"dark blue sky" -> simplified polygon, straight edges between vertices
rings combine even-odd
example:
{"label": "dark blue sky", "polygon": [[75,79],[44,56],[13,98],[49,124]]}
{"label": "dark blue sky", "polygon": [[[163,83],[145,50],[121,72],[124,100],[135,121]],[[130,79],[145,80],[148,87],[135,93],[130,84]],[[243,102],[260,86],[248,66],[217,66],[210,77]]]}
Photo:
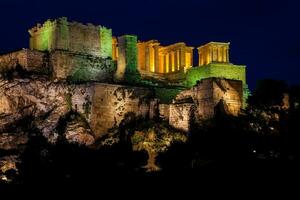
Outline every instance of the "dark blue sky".
{"label": "dark blue sky", "polygon": [[300,2],[289,0],[282,1],[270,0],[251,0],[247,1],[229,0],[113,0],[102,1],[90,0],[81,1],[45,0],[2,0],[0,4],[0,21],[1,25],[0,38],[0,53],[28,47],[28,35],[27,30],[38,22],[42,22],[47,19],[65,16],[73,20],[84,22],[90,22],[95,24],[104,25],[113,29],[113,34],[117,36],[124,34],[137,34],[140,40],[158,39],[163,45],[183,41],[192,46],[197,47],[209,41],[231,41],[231,63],[247,65],[247,75],[249,86],[253,88],[257,80],[264,78],[272,78],[285,80],[291,84],[300,84],[299,74],[300,46]]}

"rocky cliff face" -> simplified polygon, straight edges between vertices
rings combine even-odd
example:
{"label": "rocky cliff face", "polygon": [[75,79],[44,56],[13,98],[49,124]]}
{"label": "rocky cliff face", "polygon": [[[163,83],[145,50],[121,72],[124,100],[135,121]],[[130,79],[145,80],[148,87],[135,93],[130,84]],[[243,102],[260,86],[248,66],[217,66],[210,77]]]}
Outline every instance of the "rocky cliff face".
{"label": "rocky cliff face", "polygon": [[[49,141],[54,142],[58,136],[57,129],[56,129],[61,118],[67,115],[67,113],[71,111],[72,107],[72,100],[69,93],[73,92],[75,95],[80,92],[84,92],[88,91],[88,85],[80,85],[73,89],[71,85],[67,85],[63,83],[54,83],[45,79],[40,78],[38,79],[14,79],[13,81],[3,80],[0,81],[0,132],[11,131],[15,131],[14,128],[18,129],[23,127],[18,127],[16,124],[26,118],[33,118],[32,125],[39,129]],[[82,98],[82,101],[85,101],[84,94]]]}
{"label": "rocky cliff face", "polygon": [[79,145],[90,146],[95,143],[95,139],[99,138],[108,133],[110,129],[116,128],[130,116],[141,118],[148,118],[149,114],[151,98],[153,98],[151,91],[144,88],[140,88],[116,85],[96,83],[77,84],[75,85],[64,82],[55,82],[46,78],[39,77],[37,78],[32,77],[30,78],[14,78],[9,80],[0,79],[0,179],[6,181],[10,181],[8,173],[18,174],[17,164],[21,161],[20,156],[22,156],[28,142],[33,135],[41,135],[53,144],[59,141],[66,141],[70,143],[75,143]]}
{"label": "rocky cliff face", "polygon": [[[62,82],[55,82],[40,78],[34,79],[15,79],[11,81],[5,80],[0,80],[0,132],[8,132],[15,131],[13,127],[18,128],[18,123],[27,118],[31,119],[31,125],[35,127],[51,142],[55,142],[59,134],[65,134],[67,139],[73,141],[86,144],[91,144],[94,136],[99,137],[107,133],[109,129],[118,127],[127,115],[132,114],[138,117],[145,118],[149,117],[152,94],[150,90],[143,88],[130,87],[124,86],[98,83],[92,84],[82,84],[72,85]],[[60,123],[66,123],[62,129]],[[81,137],[84,141],[78,141]],[[88,139],[85,135],[89,135]]]}

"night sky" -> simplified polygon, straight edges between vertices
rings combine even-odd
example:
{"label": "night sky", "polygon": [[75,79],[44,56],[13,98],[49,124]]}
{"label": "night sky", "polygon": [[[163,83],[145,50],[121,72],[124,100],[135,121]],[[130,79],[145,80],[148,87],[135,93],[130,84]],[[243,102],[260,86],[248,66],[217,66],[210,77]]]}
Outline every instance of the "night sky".
{"label": "night sky", "polygon": [[291,84],[300,84],[299,74],[300,44],[300,1],[254,0],[249,1],[233,0],[115,0],[102,1],[90,0],[80,1],[44,0],[2,0],[0,4],[0,21],[1,25],[0,38],[0,52],[2,53],[19,49],[29,46],[28,34],[27,29],[50,18],[65,16],[71,20],[107,26],[113,30],[113,35],[118,36],[124,34],[136,34],[140,40],[158,39],[162,45],[166,45],[178,42],[185,42],[191,46],[197,47],[210,41],[231,42],[230,59],[233,64],[247,64],[247,77],[250,88],[254,88],[257,80],[264,78],[271,78],[285,80]]}

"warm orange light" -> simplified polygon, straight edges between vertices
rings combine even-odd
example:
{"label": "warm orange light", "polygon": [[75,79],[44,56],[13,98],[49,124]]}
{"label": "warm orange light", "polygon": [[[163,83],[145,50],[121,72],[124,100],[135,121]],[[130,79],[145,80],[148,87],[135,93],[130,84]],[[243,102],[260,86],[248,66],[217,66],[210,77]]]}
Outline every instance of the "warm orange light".
{"label": "warm orange light", "polygon": [[185,67],[189,68],[191,65],[191,53],[185,53]]}
{"label": "warm orange light", "polygon": [[160,73],[164,73],[164,56],[163,55],[159,55],[159,71]]}
{"label": "warm orange light", "polygon": [[169,73],[169,54],[166,54],[166,73]]}
{"label": "warm orange light", "polygon": [[174,52],[171,52],[171,62],[172,72],[176,71],[175,70],[175,63]]}
{"label": "warm orange light", "polygon": [[149,55],[150,53],[149,57],[150,55],[150,70],[151,72],[155,72],[154,56],[155,52],[154,53],[154,49],[152,46],[148,48],[150,48]]}
{"label": "warm orange light", "polygon": [[180,52],[179,51],[175,52],[177,53],[177,64],[176,62],[177,65],[176,67],[178,72],[180,69]]}

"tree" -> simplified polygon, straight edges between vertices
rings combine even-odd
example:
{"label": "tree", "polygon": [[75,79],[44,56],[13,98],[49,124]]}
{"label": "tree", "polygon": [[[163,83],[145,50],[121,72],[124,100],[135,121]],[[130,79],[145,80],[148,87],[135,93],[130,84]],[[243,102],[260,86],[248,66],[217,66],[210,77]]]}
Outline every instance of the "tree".
{"label": "tree", "polygon": [[167,151],[170,146],[175,142],[185,142],[187,141],[187,137],[184,133],[174,130],[168,128],[158,124],[153,125],[155,126],[145,129],[141,131],[135,131],[131,138],[131,141],[133,146],[133,150],[135,151],[139,151],[144,150],[147,152],[148,156],[147,165],[143,167],[146,168],[147,172],[156,171],[160,170],[160,168],[156,163],[156,159],[159,153],[161,153]]}

